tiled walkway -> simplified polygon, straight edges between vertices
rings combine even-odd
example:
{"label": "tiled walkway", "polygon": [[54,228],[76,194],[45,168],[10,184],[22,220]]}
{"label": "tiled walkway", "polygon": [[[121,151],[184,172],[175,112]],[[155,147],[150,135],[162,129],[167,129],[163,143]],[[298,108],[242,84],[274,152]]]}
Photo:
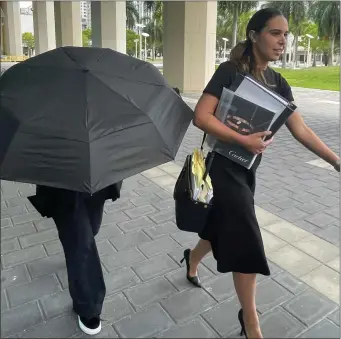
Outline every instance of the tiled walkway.
{"label": "tiled walkway", "polygon": [[[149,338],[154,337],[172,338],[238,337],[237,303],[231,274],[218,274],[211,254],[204,259],[198,271],[204,284],[204,289],[192,288],[185,278],[185,268],[179,264],[184,249],[193,246],[197,240],[196,235],[179,231],[174,222],[174,206],[172,191],[185,154],[197,146],[202,133],[191,127],[187,134],[175,163],[169,163],[140,174],[125,181],[121,199],[113,204],[107,202],[102,227],[97,239],[107,287],[107,296],[102,316],[104,320],[103,329],[99,337]],[[339,230],[338,203],[338,177],[333,170],[319,167],[321,162],[311,164],[316,158],[295,144],[285,130],[278,135],[272,149],[273,153],[266,156],[259,170],[256,200],[256,209],[272,273],[271,277],[258,276],[257,302],[263,333],[266,338],[339,338],[339,242],[334,230]],[[1,219],[1,278],[1,337],[52,338],[85,337],[79,330],[71,309],[64,257],[54,224],[48,219],[42,219],[25,198],[34,192],[34,186],[2,182]],[[330,105],[323,118],[318,116],[319,104],[303,91],[300,96],[302,102],[307,101],[305,108],[312,108],[307,118],[332,145],[338,145],[338,135],[336,105]],[[323,93],[324,100],[335,101],[333,93]],[[320,95],[314,92],[315,100]]]}

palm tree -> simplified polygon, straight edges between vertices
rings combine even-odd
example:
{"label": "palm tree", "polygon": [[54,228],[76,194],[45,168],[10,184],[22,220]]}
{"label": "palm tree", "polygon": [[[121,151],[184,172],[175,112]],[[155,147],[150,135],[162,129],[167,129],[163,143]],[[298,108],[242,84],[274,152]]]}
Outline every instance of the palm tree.
{"label": "palm tree", "polygon": [[156,21],[152,20],[147,23],[144,29],[145,32],[149,34],[149,40],[152,44],[152,60],[155,60],[157,47],[161,45],[163,40],[163,21]]}
{"label": "palm tree", "polygon": [[222,57],[223,47],[224,44],[222,38],[228,38],[229,40],[229,45],[232,38],[232,16],[230,15],[225,15],[225,13],[222,14],[222,13],[218,11],[217,16],[217,20],[216,37],[217,41],[216,46],[216,51],[219,51],[219,57]]}
{"label": "palm tree", "polygon": [[[294,52],[294,64],[296,63],[298,44],[298,37],[300,36],[302,29],[301,25],[305,20],[307,16],[308,8],[308,1],[269,1],[261,7],[266,8],[275,8],[281,11],[288,21],[289,27],[296,28],[293,30],[295,47]],[[287,60],[286,55],[287,57],[287,43],[284,50],[282,61],[282,67],[285,68]]]}
{"label": "palm tree", "polygon": [[[227,15],[223,13],[218,12],[217,19],[217,26],[216,35],[217,39],[216,50],[219,51],[219,57],[222,57],[223,46],[224,44],[222,38],[224,37],[229,39],[228,44],[229,48],[231,46],[233,25],[233,19],[232,15]],[[239,15],[237,25],[238,29],[237,34],[237,42],[245,39],[246,33],[246,28],[249,21],[252,16],[255,12],[255,10],[243,12]]]}
{"label": "palm tree", "polygon": [[139,20],[139,13],[133,2],[134,1],[127,1],[126,4],[126,25],[128,29],[133,29],[137,21],[138,22]]}
{"label": "palm tree", "polygon": [[249,21],[256,11],[254,10],[250,10],[252,11],[248,11],[241,13],[238,19],[238,31],[237,38],[238,40],[242,40],[245,39],[246,33],[246,29]]}
{"label": "palm tree", "polygon": [[[319,37],[317,24],[316,24],[312,22],[306,21],[305,25],[304,23],[302,42],[301,40],[301,45],[307,48],[308,44],[310,45],[310,49],[312,53],[313,57],[313,65],[311,66],[315,67],[316,65],[316,58],[317,54],[325,54],[327,53],[329,49],[328,45],[328,41],[324,40],[323,38]],[[305,35],[307,34],[311,35],[315,38],[309,41],[309,38]]]}
{"label": "palm tree", "polygon": [[223,15],[227,16],[232,14],[233,21],[232,28],[232,42],[231,44],[233,48],[236,44],[237,40],[238,22],[239,17],[241,13],[250,11],[258,6],[258,1],[218,1],[218,13],[223,16]]}
{"label": "palm tree", "polygon": [[145,1],[144,3],[145,9],[147,16],[141,19],[146,23],[145,31],[149,34],[149,38],[152,43],[152,59],[155,60],[156,50],[156,44],[162,42],[163,38],[163,1]]}
{"label": "palm tree", "polygon": [[333,65],[333,61],[335,45],[335,41],[340,35],[340,1],[314,1],[311,6],[310,10],[310,14],[318,26],[318,32],[321,37],[325,37],[329,39],[328,65]]}

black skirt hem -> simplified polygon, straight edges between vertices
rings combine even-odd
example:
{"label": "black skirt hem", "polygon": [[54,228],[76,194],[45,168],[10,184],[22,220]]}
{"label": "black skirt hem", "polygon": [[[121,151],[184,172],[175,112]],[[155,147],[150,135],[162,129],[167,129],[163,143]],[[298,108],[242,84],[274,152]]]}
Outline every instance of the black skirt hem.
{"label": "black skirt hem", "polygon": [[[233,265],[229,265],[219,264],[219,262],[216,257],[215,258],[213,247],[212,250],[213,256],[217,263],[217,270],[218,272],[223,274],[228,273],[232,273],[253,274],[260,274],[266,276],[270,276],[271,274],[269,268],[260,269],[254,270],[247,269],[243,269],[240,267],[236,267]],[[200,239],[208,241],[210,241],[210,239],[205,238],[202,234],[198,234],[200,238]]]}
{"label": "black skirt hem", "polygon": [[227,267],[220,267],[218,264],[217,269],[217,271],[224,274],[233,272],[233,273],[252,274],[258,274],[266,276],[270,276],[271,275],[270,271],[262,271],[258,270],[256,271],[244,270],[239,268]]}

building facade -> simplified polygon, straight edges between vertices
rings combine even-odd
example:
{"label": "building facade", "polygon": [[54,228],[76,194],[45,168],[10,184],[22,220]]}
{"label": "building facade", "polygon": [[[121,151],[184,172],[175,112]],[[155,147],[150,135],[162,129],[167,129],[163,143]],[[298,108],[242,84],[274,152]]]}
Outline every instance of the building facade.
{"label": "building facade", "polygon": [[88,28],[91,28],[91,2],[87,1],[81,1],[80,3],[81,17],[82,25],[82,29],[84,30]]}

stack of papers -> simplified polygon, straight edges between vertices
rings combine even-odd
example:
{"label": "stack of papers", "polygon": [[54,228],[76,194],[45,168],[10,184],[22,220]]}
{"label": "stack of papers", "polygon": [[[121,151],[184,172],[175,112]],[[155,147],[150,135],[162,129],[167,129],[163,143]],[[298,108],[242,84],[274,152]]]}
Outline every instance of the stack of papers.
{"label": "stack of papers", "polygon": [[[243,135],[247,135],[270,130],[272,132],[271,137],[281,128],[296,108],[294,104],[283,98],[277,93],[267,88],[265,85],[258,82],[251,77],[238,74],[235,80],[229,88],[224,87],[215,114],[216,118],[234,131]],[[224,156],[234,162],[248,169],[252,167],[258,155],[253,153],[236,143],[223,142],[211,135],[207,135],[206,143],[211,150]],[[266,141],[269,137],[264,138]]]}
{"label": "stack of papers", "polygon": [[202,202],[206,203],[210,203],[211,199],[213,198],[213,189],[211,179],[208,174],[204,181],[203,178],[206,168],[203,152],[197,149],[194,149],[192,157],[191,172],[191,183],[193,195],[193,200]]}

